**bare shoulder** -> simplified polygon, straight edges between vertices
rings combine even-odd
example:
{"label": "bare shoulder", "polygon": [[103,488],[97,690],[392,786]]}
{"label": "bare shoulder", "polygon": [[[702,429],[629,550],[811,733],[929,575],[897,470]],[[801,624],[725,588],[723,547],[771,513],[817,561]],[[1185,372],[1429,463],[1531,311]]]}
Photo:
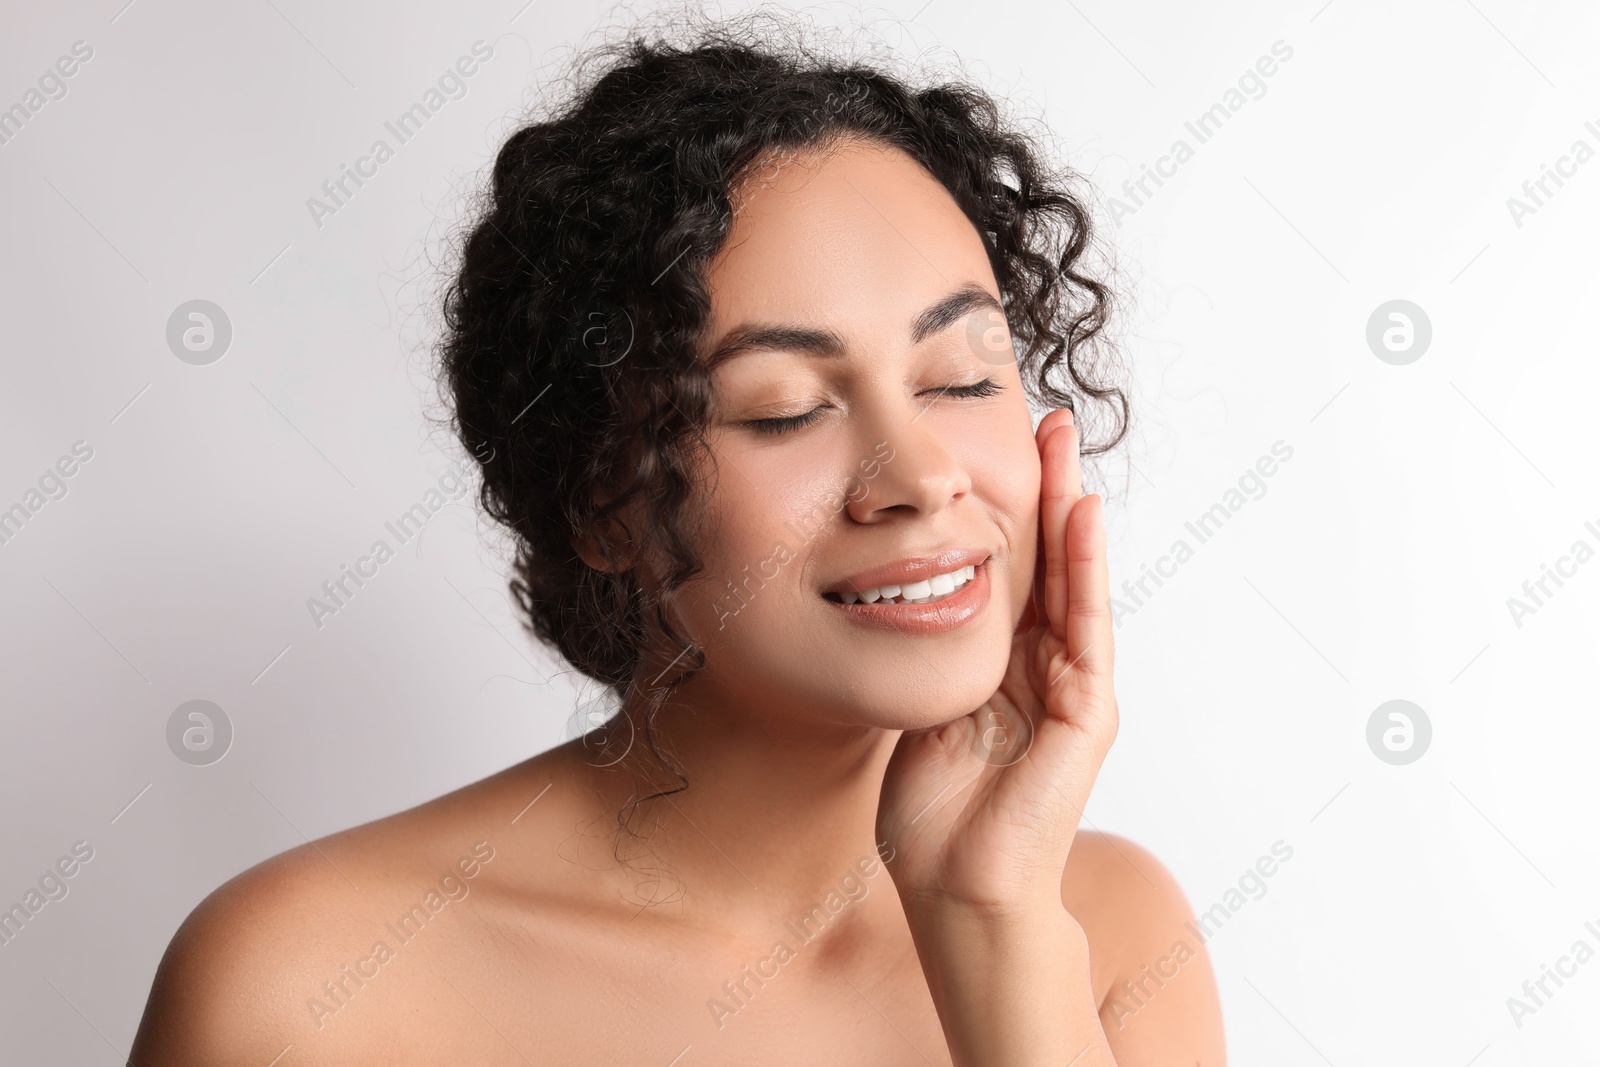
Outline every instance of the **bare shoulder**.
{"label": "bare shoulder", "polygon": [[1174,876],[1152,852],[1127,838],[1102,832],[1081,830],[1076,834],[1063,877],[1063,901],[1091,938],[1107,950],[1143,943],[1153,937],[1169,946],[1171,937],[1185,933],[1184,924],[1192,917],[1186,897]]}
{"label": "bare shoulder", "polygon": [[[496,859],[502,867],[518,808],[536,798],[522,795],[539,772],[540,757],[410,810],[298,846],[241,873],[205,897],[174,934],[157,971],[129,1061],[137,1066],[272,1064],[292,1046],[294,1063],[391,1062],[400,1054],[426,1063],[428,1039],[406,1031],[405,1020],[424,1018],[450,992],[437,978],[440,955],[463,942],[482,941],[486,898],[494,897]],[[473,907],[461,903],[476,893]]]}
{"label": "bare shoulder", "polygon": [[238,875],[206,897],[177,930],[160,962],[130,1059],[134,1065],[270,1062],[292,1043],[301,1026],[292,989],[313,982],[319,963],[326,971],[342,939],[340,933],[356,912],[356,895],[310,844],[274,857]]}
{"label": "bare shoulder", "polygon": [[1151,851],[1122,836],[1082,830],[1076,835],[1063,878],[1063,902],[1085,930],[1091,953],[1093,983],[1103,1026],[1115,1052],[1133,1062],[1160,1060],[1216,1066],[1225,1063],[1220,1005],[1210,959],[1190,904],[1175,877]]}

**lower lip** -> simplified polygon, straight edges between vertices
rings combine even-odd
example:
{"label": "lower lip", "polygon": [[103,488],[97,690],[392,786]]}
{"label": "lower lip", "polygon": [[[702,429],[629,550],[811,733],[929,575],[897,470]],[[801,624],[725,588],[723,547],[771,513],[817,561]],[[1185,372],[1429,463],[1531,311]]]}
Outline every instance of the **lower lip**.
{"label": "lower lip", "polygon": [[941,634],[958,629],[980,614],[988,604],[990,597],[988,566],[986,562],[977,567],[973,578],[952,594],[938,601],[919,604],[845,603],[824,598],[827,603],[844,614],[850,621],[867,628],[903,635],[914,636]]}

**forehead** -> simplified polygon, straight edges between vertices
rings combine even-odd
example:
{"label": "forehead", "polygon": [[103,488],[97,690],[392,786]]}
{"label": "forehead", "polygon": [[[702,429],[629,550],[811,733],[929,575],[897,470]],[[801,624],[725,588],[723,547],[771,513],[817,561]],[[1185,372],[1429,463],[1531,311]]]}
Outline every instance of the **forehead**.
{"label": "forehead", "polygon": [[729,238],[710,268],[711,310],[707,333],[713,343],[727,331],[750,321],[782,321],[833,328],[850,340],[865,341],[876,333],[904,332],[906,321],[918,311],[965,280],[976,279],[993,292],[994,282],[981,237],[942,185],[903,150],[860,140],[848,140],[826,149],[803,152],[774,169],[758,170],[734,192],[735,215]]}

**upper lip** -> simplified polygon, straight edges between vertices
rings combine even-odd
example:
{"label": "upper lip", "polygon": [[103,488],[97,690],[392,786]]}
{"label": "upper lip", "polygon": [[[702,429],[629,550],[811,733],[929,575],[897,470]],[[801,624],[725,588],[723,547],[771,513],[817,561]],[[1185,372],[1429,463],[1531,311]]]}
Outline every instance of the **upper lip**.
{"label": "upper lip", "polygon": [[989,550],[980,548],[954,548],[906,557],[856,573],[825,588],[824,593],[854,592],[891,585],[901,585],[922,580],[963,567],[981,565],[993,555]]}

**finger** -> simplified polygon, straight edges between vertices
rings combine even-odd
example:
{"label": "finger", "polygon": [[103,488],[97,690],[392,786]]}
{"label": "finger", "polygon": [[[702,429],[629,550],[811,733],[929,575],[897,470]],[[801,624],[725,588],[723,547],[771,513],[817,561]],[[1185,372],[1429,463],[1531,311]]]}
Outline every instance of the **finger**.
{"label": "finger", "polygon": [[[1018,632],[1024,632],[1036,625],[1049,623],[1046,607],[1046,556],[1043,513],[1041,508],[1040,520],[1036,525],[1036,559],[1028,610],[1024,613],[1027,626],[1018,626]],[[1042,462],[1046,439],[1064,425],[1070,425],[1076,420],[1070,408],[1053,409],[1042,419],[1036,433],[1036,444],[1040,451]]]}
{"label": "finger", "polygon": [[1061,415],[1042,442],[1042,467],[1040,513],[1041,530],[1039,551],[1043,557],[1045,613],[1054,634],[1065,642],[1069,591],[1069,565],[1066,538],[1068,516],[1082,495],[1080,462],[1078,456],[1078,434],[1070,412],[1063,409],[1046,417],[1046,421]]}
{"label": "finger", "polygon": [[1065,424],[1071,424],[1075,420],[1070,408],[1061,408],[1053,410],[1045,415],[1036,431],[1036,441],[1042,453],[1045,440],[1058,428]]}
{"label": "finger", "polygon": [[1044,545],[1042,516],[1035,521],[1035,564],[1032,570],[1029,594],[1023,615],[1016,632],[1022,633],[1042,624],[1048,624],[1045,608],[1044,563]]}
{"label": "finger", "polygon": [[1110,678],[1113,654],[1113,625],[1109,593],[1109,575],[1102,498],[1096,493],[1078,501],[1069,517],[1065,548],[1067,563],[1067,596],[1065,638],[1068,662],[1093,677]]}

